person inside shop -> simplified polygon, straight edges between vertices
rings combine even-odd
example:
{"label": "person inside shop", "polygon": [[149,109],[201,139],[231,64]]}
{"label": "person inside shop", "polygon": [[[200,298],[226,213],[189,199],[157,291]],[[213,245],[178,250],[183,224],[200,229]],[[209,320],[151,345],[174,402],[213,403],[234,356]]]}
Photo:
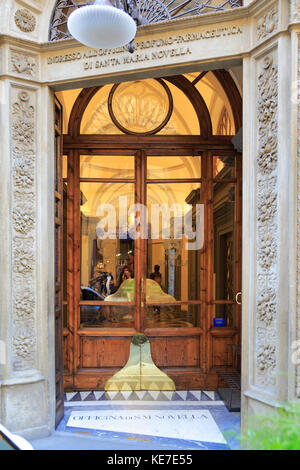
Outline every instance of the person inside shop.
{"label": "person inside shop", "polygon": [[159,265],[155,265],[154,268],[154,273],[153,271],[150,275],[150,279],[154,280],[156,282],[161,286],[162,280],[162,274],[160,272],[160,267]]}

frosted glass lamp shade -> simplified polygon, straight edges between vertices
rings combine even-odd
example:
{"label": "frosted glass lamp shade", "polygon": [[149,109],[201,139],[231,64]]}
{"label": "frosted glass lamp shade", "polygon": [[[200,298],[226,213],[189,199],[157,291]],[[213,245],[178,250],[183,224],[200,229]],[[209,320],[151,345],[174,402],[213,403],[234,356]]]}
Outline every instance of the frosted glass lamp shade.
{"label": "frosted glass lamp shade", "polygon": [[68,28],[71,35],[81,43],[90,47],[108,49],[120,47],[130,43],[136,35],[137,27],[135,22],[128,14],[121,10],[112,6],[108,0],[96,0],[94,4],[79,8],[73,11],[69,17],[68,22]]}

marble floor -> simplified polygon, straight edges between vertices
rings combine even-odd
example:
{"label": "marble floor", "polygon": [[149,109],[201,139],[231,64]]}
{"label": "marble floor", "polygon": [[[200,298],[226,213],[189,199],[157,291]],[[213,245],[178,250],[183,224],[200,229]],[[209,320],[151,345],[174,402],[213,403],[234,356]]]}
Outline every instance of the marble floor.
{"label": "marble floor", "polygon": [[240,429],[240,414],[229,412],[216,392],[198,390],[194,391],[158,392],[124,392],[84,391],[65,394],[65,415],[55,433],[50,438],[32,441],[34,448],[47,450],[56,449],[141,450],[235,450],[239,448],[238,438]]}

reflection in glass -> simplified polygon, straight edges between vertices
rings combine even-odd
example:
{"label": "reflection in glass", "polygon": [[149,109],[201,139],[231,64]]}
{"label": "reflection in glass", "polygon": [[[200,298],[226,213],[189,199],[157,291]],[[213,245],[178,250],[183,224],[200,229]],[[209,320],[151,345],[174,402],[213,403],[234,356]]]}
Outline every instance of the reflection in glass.
{"label": "reflection in glass", "polygon": [[189,179],[193,178],[197,179],[201,178],[201,157],[182,156],[167,156],[163,157],[147,157],[147,178],[150,179]]}
{"label": "reflection in glass", "polygon": [[67,184],[65,181],[63,184],[63,300],[66,301],[67,299],[67,265],[68,261],[67,254],[68,253],[67,248],[67,203],[68,205],[67,198]]}
{"label": "reflection in glass", "polygon": [[[91,300],[102,302],[106,296],[113,294],[118,290],[124,280],[134,278],[134,241],[130,237],[128,230],[129,224],[127,217],[128,213],[124,212],[119,197],[129,206],[134,203],[134,184],[112,183],[106,182],[104,183],[81,183],[81,290],[82,300]],[[101,314],[97,321],[101,325],[106,323],[100,322]],[[112,322],[113,326],[117,326],[117,322]],[[92,293],[86,288],[92,289]]]}
{"label": "reflection in glass", "polygon": [[135,160],[133,156],[88,156],[82,155],[80,158],[80,178],[93,178],[122,179],[126,178],[130,179],[134,179],[135,172],[134,168]]}
{"label": "reflection in glass", "polygon": [[[228,327],[234,328],[235,326],[235,317],[236,305],[234,304],[223,304],[221,305],[214,305],[214,318],[217,319],[215,326]],[[223,322],[220,326],[219,321],[220,320],[224,321]],[[211,325],[214,326],[214,323]]]}
{"label": "reflection in glass", "polygon": [[104,301],[101,305],[93,306],[88,305],[80,307],[80,327],[101,328],[134,328],[134,306],[107,306]]}
{"label": "reflection in glass", "polygon": [[[157,283],[164,293],[178,301],[185,302],[191,300],[201,301],[201,266],[202,260],[201,255],[204,239],[204,217],[197,217],[197,206],[201,207],[202,196],[200,183],[176,183],[148,184],[147,189],[149,220],[152,238],[148,240],[147,271],[147,277]],[[159,301],[157,305],[147,309],[147,326],[163,327],[163,325],[189,327],[199,325],[199,319],[200,307],[183,305],[165,305]],[[188,229],[188,219],[193,232],[193,241],[191,233]]]}
{"label": "reflection in glass", "polygon": [[[214,299],[221,300],[233,301],[235,297],[235,229],[235,185],[223,183],[215,183],[214,188],[214,201],[213,205],[214,209]],[[226,325],[233,323],[232,312],[232,305],[215,305],[215,316],[218,318],[225,318]]]}
{"label": "reflection in glass", "polygon": [[63,179],[66,179],[67,177],[67,173],[68,159],[67,155],[63,155],[62,162],[62,175]]}
{"label": "reflection in glass", "polygon": [[233,156],[214,156],[213,161],[213,177],[219,179],[234,178],[236,174],[235,169],[235,157]]}
{"label": "reflection in glass", "polygon": [[[195,249],[191,249],[196,240],[203,241],[204,220],[196,215],[197,205],[201,206],[201,183],[176,183],[163,184],[149,184],[147,190],[149,219],[151,223],[151,231],[152,237],[148,242],[148,278],[159,280],[160,284],[165,292],[175,297],[176,300],[200,300],[200,255],[203,242]],[[193,236],[189,231],[190,227],[193,231]],[[188,239],[188,235],[194,239]]]}
{"label": "reflection in glass", "polygon": [[[164,292],[158,283],[151,279],[146,279],[146,301],[150,303],[155,302],[168,304],[176,302],[174,297],[165,293]],[[135,279],[130,279],[123,282],[117,291],[117,292],[105,298],[105,301],[114,302],[134,302],[135,286]]]}
{"label": "reflection in glass", "polygon": [[146,318],[146,328],[187,328],[198,327],[200,326],[200,322],[201,304],[193,305],[166,305],[160,304],[158,305],[147,305]]}

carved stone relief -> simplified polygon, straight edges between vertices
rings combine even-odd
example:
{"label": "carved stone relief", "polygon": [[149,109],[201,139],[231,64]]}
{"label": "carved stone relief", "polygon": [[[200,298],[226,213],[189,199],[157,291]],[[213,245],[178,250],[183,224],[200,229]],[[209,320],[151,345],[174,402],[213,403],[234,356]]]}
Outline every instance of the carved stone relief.
{"label": "carved stone relief", "polygon": [[18,75],[22,75],[28,77],[36,77],[37,73],[37,61],[34,56],[17,51],[10,51],[10,71],[13,73],[17,73]]}
{"label": "carved stone relief", "polygon": [[276,32],[278,28],[278,9],[277,5],[274,5],[271,10],[265,12],[263,16],[259,18],[258,22],[257,23],[257,36],[258,40],[262,40],[266,38],[270,35]]}
{"label": "carved stone relief", "polygon": [[278,72],[274,53],[270,53],[259,62],[257,107],[258,123],[257,181],[257,279],[257,297],[256,304],[257,308],[256,321],[256,380],[258,384],[270,388],[276,387],[277,321],[277,289],[278,279],[277,274],[278,244],[277,240],[278,232],[278,176],[277,172],[278,158]]}
{"label": "carved stone relief", "polygon": [[36,26],[36,19],[34,15],[28,10],[24,8],[21,8],[16,11],[14,16],[14,20],[17,27],[23,32],[29,33],[34,31]]}
{"label": "carved stone relief", "polygon": [[300,21],[300,5],[299,0],[291,0],[291,21],[294,22]]}
{"label": "carved stone relief", "polygon": [[35,322],[36,318],[35,279],[36,252],[35,248],[36,206],[35,188],[36,134],[35,128],[36,116],[35,91],[22,89],[12,86],[11,91],[11,129],[12,147],[11,151],[12,169],[12,264],[13,268],[12,273],[13,338],[12,342],[13,352],[13,367],[14,371],[26,370],[35,368],[36,362],[36,337]]}

